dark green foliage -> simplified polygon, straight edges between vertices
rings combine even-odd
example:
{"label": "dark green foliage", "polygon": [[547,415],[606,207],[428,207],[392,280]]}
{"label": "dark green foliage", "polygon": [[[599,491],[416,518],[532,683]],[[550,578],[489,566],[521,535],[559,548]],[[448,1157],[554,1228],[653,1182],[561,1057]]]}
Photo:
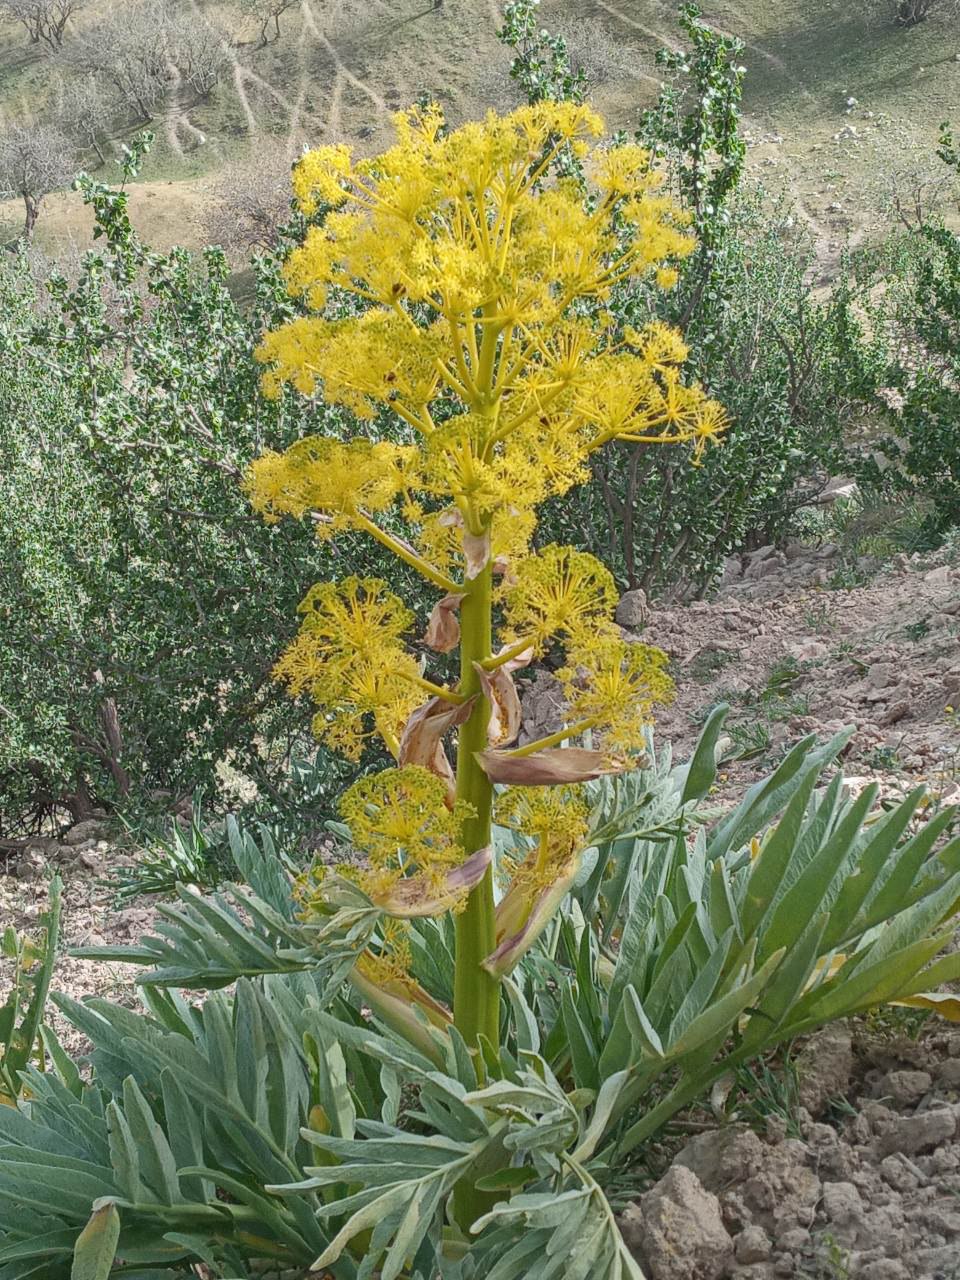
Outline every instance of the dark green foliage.
{"label": "dark green foliage", "polygon": [[882,472],[866,467],[866,477],[882,490],[906,492],[928,502],[930,509],[921,529],[920,546],[927,548],[938,546],[948,531],[960,523],[960,238],[945,226],[927,224],[908,234],[894,261],[893,316],[887,328],[892,356],[884,376],[890,429],[878,446],[890,466]]}
{"label": "dark green foliage", "polygon": [[[267,447],[282,448],[312,431],[356,430],[340,412],[288,394],[276,402],[262,397],[253,352],[262,331],[289,316],[292,304],[278,271],[282,254],[256,262],[249,306],[236,301],[221,251],[154,253],[138,239],[127,218],[126,193],[82,177],[78,185],[94,213],[99,248],[86,256],[74,280],[49,272],[37,281],[25,256],[0,263],[0,561],[0,829],[66,808],[79,817],[93,803],[133,802],[160,788],[182,797],[199,784],[215,790],[222,760],[254,778],[272,799],[282,794],[286,759],[309,748],[309,709],[295,706],[269,679],[272,666],[297,624],[296,604],[316,578],[334,576],[346,559],[352,572],[377,571],[382,559],[371,543],[346,538],[324,551],[303,524],[267,525],[252,516],[239,484],[244,466]],[[143,147],[128,156],[125,180],[135,175]],[[291,224],[285,242],[288,248],[302,229]]]}

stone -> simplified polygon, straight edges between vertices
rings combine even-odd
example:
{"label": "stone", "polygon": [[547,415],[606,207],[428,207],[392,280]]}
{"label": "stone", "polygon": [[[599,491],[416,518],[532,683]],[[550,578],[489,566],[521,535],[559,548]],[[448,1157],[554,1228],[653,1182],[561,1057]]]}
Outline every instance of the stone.
{"label": "stone", "polygon": [[917,1251],[911,1260],[912,1266],[911,1272],[916,1280],[952,1280],[956,1273],[957,1255],[957,1247],[955,1242],[948,1244],[941,1242],[941,1244]]}
{"label": "stone", "polygon": [[769,1238],[762,1228],[756,1225],[749,1225],[737,1235],[734,1244],[736,1261],[743,1264],[748,1264],[765,1261],[770,1257],[772,1245]]}
{"label": "stone", "polygon": [[752,1130],[735,1126],[697,1136],[678,1153],[674,1167],[681,1165],[692,1169],[706,1188],[721,1196],[726,1221],[738,1231],[751,1223],[762,1226],[771,1237],[796,1225],[809,1226],[820,1194],[820,1181],[808,1166],[806,1145],[794,1139],[788,1139],[773,1146],[764,1145]]}
{"label": "stone", "polygon": [[719,1280],[726,1275],[734,1257],[734,1245],[724,1226],[717,1197],[706,1191],[694,1173],[686,1167],[674,1165],[656,1185],[622,1215],[620,1227],[625,1240],[651,1280]]}
{"label": "stone", "polygon": [[912,1215],[911,1225],[916,1226],[917,1222],[921,1221],[928,1232],[949,1239],[960,1235],[960,1211],[941,1204],[924,1210],[919,1214]]}
{"label": "stone", "polygon": [[900,671],[895,663],[887,662],[879,662],[871,665],[866,674],[864,682],[872,689],[879,690],[887,688],[897,683],[900,675]]}
{"label": "stone", "polygon": [[521,696],[522,720],[521,744],[549,735],[562,726],[565,703],[561,685],[553,675],[545,671],[539,671],[533,681],[526,684]]}
{"label": "stone", "polygon": [[911,709],[911,702],[906,699],[900,699],[892,704],[886,712],[878,718],[878,724],[885,727],[897,723],[910,715]]}
{"label": "stone", "polygon": [[799,1101],[815,1117],[820,1114],[829,1100],[846,1093],[854,1070],[854,1059],[851,1033],[845,1026],[826,1026],[809,1038],[797,1056],[795,1063],[799,1082]]}
{"label": "stone", "polygon": [[800,1252],[809,1244],[811,1237],[808,1229],[798,1226],[790,1229],[779,1236],[777,1243],[780,1249],[791,1252]]}
{"label": "stone", "polygon": [[858,1270],[858,1280],[909,1280],[910,1273],[901,1261],[889,1258],[885,1259],[881,1258],[867,1263]]}
{"label": "stone", "polygon": [[787,654],[798,662],[819,661],[826,659],[830,655],[828,646],[810,637],[787,646]]}
{"label": "stone", "polygon": [[953,1174],[960,1166],[960,1154],[952,1143],[948,1146],[938,1148],[928,1158],[929,1172],[934,1176]]}
{"label": "stone", "polygon": [[936,1075],[938,1084],[948,1089],[955,1090],[960,1090],[960,1058],[947,1058],[939,1064],[936,1070]]}
{"label": "stone", "polygon": [[888,1072],[880,1078],[877,1087],[877,1095],[890,1097],[895,1103],[901,1106],[915,1105],[930,1091],[933,1082],[930,1074],[925,1071],[900,1070]]}
{"label": "stone", "polygon": [[811,1123],[804,1128],[803,1135],[804,1139],[813,1150],[822,1150],[830,1148],[836,1145],[838,1141],[838,1134],[830,1125],[821,1123]]}
{"label": "stone", "polygon": [[836,1240],[846,1248],[862,1242],[866,1228],[864,1204],[859,1191],[852,1183],[823,1183],[823,1202],[820,1210],[829,1223],[829,1229]]}
{"label": "stone", "polygon": [[61,839],[61,843],[68,846],[75,846],[100,838],[104,831],[105,825],[103,820],[92,818],[77,823],[66,832]]}
{"label": "stone", "polygon": [[899,1152],[910,1155],[933,1149],[954,1137],[957,1127],[957,1118],[952,1110],[940,1108],[898,1119],[879,1139],[881,1154],[887,1155]]}
{"label": "stone", "polygon": [[626,592],[621,598],[617,606],[615,617],[617,624],[630,630],[642,629],[646,622],[648,611],[648,604],[646,593],[640,589],[635,589]]}
{"label": "stone", "polygon": [[750,560],[744,573],[744,579],[748,581],[756,581],[775,574],[786,562],[786,558],[774,552],[774,556],[770,558],[766,557],[758,558],[761,553],[756,553]]}
{"label": "stone", "polygon": [[852,1182],[844,1181],[842,1182],[827,1182],[823,1183],[822,1202],[822,1212],[833,1227],[857,1224],[863,1219],[864,1205],[858,1189]]}
{"label": "stone", "polygon": [[880,1163],[880,1172],[885,1181],[895,1190],[901,1193],[908,1192],[916,1189],[924,1180],[915,1166],[899,1153],[885,1157]]}
{"label": "stone", "polygon": [[31,847],[20,854],[13,866],[12,870],[14,875],[17,879],[27,881],[36,879],[45,874],[46,863],[43,855]]}
{"label": "stone", "polygon": [[730,556],[725,559],[720,580],[720,586],[728,586],[740,580],[743,575],[743,566],[739,556]]}
{"label": "stone", "polygon": [[923,580],[926,584],[936,586],[942,585],[946,586],[950,584],[952,576],[950,567],[947,565],[941,565],[927,572],[923,576]]}
{"label": "stone", "polygon": [[676,1157],[676,1162],[691,1169],[706,1188],[718,1193],[748,1178],[763,1157],[763,1144],[755,1132],[743,1126],[732,1125],[726,1128],[701,1134],[686,1143]]}
{"label": "stone", "polygon": [[79,858],[97,846],[98,842],[94,837],[73,843],[60,845],[54,852],[55,859],[60,862],[68,862]]}

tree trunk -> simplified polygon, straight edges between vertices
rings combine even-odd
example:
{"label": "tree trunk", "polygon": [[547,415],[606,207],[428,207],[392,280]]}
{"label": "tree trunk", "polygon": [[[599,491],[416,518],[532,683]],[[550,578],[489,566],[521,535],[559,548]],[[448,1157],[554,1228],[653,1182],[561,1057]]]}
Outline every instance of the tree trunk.
{"label": "tree trunk", "polygon": [[24,193],[25,215],[24,230],[23,235],[25,239],[29,240],[32,235],[39,215],[40,203],[41,198]]}

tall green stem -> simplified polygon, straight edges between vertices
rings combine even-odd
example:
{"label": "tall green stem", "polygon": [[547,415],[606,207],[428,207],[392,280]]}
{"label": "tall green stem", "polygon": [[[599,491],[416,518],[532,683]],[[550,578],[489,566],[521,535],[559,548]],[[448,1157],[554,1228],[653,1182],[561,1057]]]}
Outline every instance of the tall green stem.
{"label": "tall green stem", "polygon": [[[465,909],[456,918],[456,955],[454,989],[454,1023],[470,1047],[476,1046],[479,1035],[486,1035],[495,1046],[499,1039],[499,983],[482,968],[482,961],[496,949],[492,868],[470,895]],[[490,844],[491,834],[492,786],[474,755],[486,748],[490,707],[484,697],[478,699],[473,712],[460,731],[458,748],[456,796],[471,805],[476,814],[465,822],[463,832],[464,849],[467,855]],[[491,567],[489,563],[475,579],[469,580],[469,589],[461,605],[461,693],[469,697],[481,689],[474,663],[483,662],[491,653]]]}
{"label": "tall green stem", "polygon": [[[483,1035],[495,1046],[499,1045],[499,982],[481,966],[496,947],[493,877],[492,866],[469,896],[465,909],[456,918],[456,950],[454,984],[454,1023],[469,1047],[475,1048]],[[467,855],[490,845],[493,787],[477,761],[477,754],[486,749],[490,706],[485,696],[478,697],[471,716],[460,729],[458,743],[456,797],[472,806],[473,816],[463,824],[463,845]],[[488,660],[492,649],[492,564],[489,560],[476,577],[466,579],[467,591],[461,604],[461,694],[466,697],[482,692],[476,666]],[[492,428],[495,416],[495,361],[499,331],[492,322],[493,304],[484,307],[485,325],[477,358],[475,410],[490,419]],[[477,1169],[454,1187],[454,1214],[465,1230],[491,1206],[494,1194],[478,1191],[475,1180],[484,1172]],[[469,532],[490,539],[490,519]]]}
{"label": "tall green stem", "polygon": [[[481,1034],[495,1046],[499,1044],[499,983],[482,966],[483,960],[495,950],[493,872],[491,867],[469,896],[465,909],[456,917],[456,950],[454,984],[454,1023],[470,1048],[476,1047]],[[477,762],[476,753],[486,748],[490,708],[486,698],[480,697],[459,735],[457,765],[456,797],[472,806],[474,813],[463,825],[463,844],[467,855],[490,844],[491,836],[492,785]],[[469,589],[461,605],[461,692],[468,697],[481,689],[475,665],[489,656],[491,649],[491,564],[487,565],[476,578],[469,580]],[[477,1170],[460,1180],[454,1188],[454,1215],[464,1230],[489,1209],[495,1197],[476,1189],[476,1179],[483,1171]]]}

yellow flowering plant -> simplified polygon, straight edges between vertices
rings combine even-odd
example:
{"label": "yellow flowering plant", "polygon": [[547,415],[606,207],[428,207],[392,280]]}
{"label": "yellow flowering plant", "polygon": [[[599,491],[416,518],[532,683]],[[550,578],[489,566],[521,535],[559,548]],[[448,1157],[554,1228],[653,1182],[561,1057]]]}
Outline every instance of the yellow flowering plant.
{"label": "yellow flowering plant", "polygon": [[[245,481],[253,506],[268,519],[308,516],[322,539],[348,529],[365,531],[414,568],[438,594],[419,659],[403,644],[414,615],[380,580],[352,578],[313,587],[303,602],[301,631],[277,666],[277,677],[317,702],[316,732],[355,759],[371,734],[380,736],[397,765],[355,784],[342,799],[342,813],[363,862],[329,877],[353,880],[387,921],[350,979],[367,1002],[422,1043],[415,1005],[433,1025],[454,1024],[469,1046],[499,1040],[500,982],[535,940],[576,877],[589,832],[583,781],[630,768],[652,708],[672,694],[664,653],[624,641],[612,620],[617,593],[610,573],[592,557],[569,547],[532,548],[537,506],[585,479],[591,453],[613,440],[704,448],[725,427],[722,408],[680,375],[687,352],[680,335],[659,323],[619,332],[608,309],[615,290],[646,276],[669,288],[677,261],[694,248],[683,214],[661,191],[662,178],[638,146],[601,147],[602,119],[587,105],[543,103],[447,131],[436,105],[399,114],[396,145],[372,159],[358,160],[342,145],[312,150],[294,169],[295,196],[306,213],[329,209],[285,266],[289,287],[312,311],[267,334],[258,353],[268,392],[286,385],[346,407],[363,422],[388,412],[404,427],[405,443],[313,438],[254,462]],[[402,927],[390,921],[448,911],[455,913],[456,948],[453,1013],[445,1012],[405,971]],[[519,746],[520,707],[512,673],[555,646],[564,653],[559,676],[569,705],[568,724],[555,735]],[[494,820],[528,839],[529,855],[494,868],[490,828]],[[460,649],[457,684],[430,679],[427,657]],[[551,176],[554,157],[569,147],[582,163],[586,183]],[[312,875],[303,909],[322,907],[325,879]],[[352,296],[360,313],[329,318],[330,301]]]}

